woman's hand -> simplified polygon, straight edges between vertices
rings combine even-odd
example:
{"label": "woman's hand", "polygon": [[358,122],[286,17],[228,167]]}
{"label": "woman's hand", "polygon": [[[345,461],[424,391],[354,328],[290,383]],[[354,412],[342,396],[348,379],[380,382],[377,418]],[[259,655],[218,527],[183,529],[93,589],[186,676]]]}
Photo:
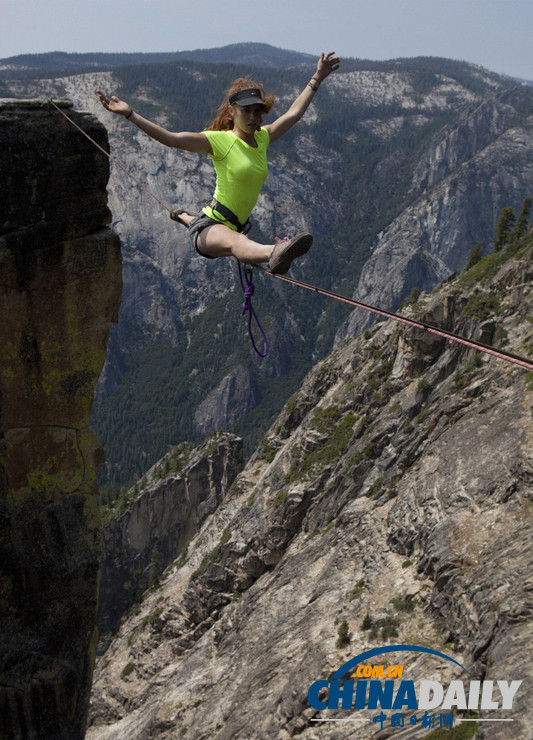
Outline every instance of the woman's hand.
{"label": "woman's hand", "polygon": [[113,96],[110,98],[105,95],[102,91],[98,91],[98,95],[101,102],[104,108],[105,108],[113,113],[125,116],[127,116],[131,113],[132,109],[126,102],[122,101],[117,97]]}
{"label": "woman's hand", "polygon": [[335,56],[335,52],[330,52],[327,54],[322,53],[317,64],[317,70],[314,76],[320,82],[328,76],[340,66],[340,62],[339,57]]}

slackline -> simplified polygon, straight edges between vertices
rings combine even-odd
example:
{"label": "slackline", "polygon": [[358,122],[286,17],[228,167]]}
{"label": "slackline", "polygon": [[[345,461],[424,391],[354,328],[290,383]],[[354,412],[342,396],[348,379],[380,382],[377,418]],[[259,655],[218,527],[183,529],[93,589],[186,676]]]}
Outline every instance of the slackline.
{"label": "slackline", "polygon": [[340,301],[364,310],[415,328],[420,329],[471,348],[478,350],[520,366],[528,370],[533,370],[533,361],[516,354],[505,351],[477,341],[468,339],[462,336],[424,322],[420,322],[346,297],[324,289],[281,275],[272,273],[259,265],[255,265],[256,268],[268,275],[300,287],[305,288],[314,292]]}

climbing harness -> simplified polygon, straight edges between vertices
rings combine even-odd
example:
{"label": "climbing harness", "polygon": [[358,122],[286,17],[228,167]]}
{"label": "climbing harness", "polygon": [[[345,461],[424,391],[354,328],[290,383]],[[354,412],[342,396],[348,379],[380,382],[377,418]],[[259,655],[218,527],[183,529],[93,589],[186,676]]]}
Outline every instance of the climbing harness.
{"label": "climbing harness", "polygon": [[282,275],[275,274],[256,264],[257,269],[271,276],[328,297],[338,300],[352,306],[404,324],[414,328],[421,329],[449,340],[457,342],[470,348],[478,350],[523,367],[529,370],[533,370],[533,361],[516,354],[496,349],[489,345],[474,340],[470,340],[466,338],[424,322],[420,322],[346,297]]}
{"label": "climbing harness", "polygon": [[[312,285],[278,274],[274,274],[259,265],[255,265],[256,269],[273,277],[345,303],[414,328],[420,329],[471,348],[510,362],[533,372],[533,361],[516,354],[492,347],[481,342],[471,340],[443,329],[378,308]],[[251,301],[255,288],[253,281],[253,269],[249,266],[242,267],[238,261],[239,276],[243,293],[242,314],[248,313],[248,331],[253,348],[260,357],[265,358],[269,351],[269,345],[267,337],[260,323]],[[169,213],[173,210],[165,204],[104,149],[54,103],[51,97],[46,100],[52,106],[90,141],[145,192],[158,202]],[[259,350],[254,338],[252,328],[252,321],[255,321],[262,335],[264,346],[263,353]]]}
{"label": "climbing harness", "polygon": [[249,218],[243,225],[238,219],[235,213],[215,199],[213,199],[206,204],[214,211],[218,212],[223,218],[234,226],[239,233],[246,235],[249,231],[251,227],[251,222]]}
{"label": "climbing harness", "polygon": [[[247,265],[242,265],[237,261],[241,286],[243,292],[242,315],[248,312],[248,331],[251,343],[256,353],[262,358],[266,357],[269,352],[269,344],[268,339],[252,304],[252,297],[255,290],[255,286],[253,282],[253,270],[251,266]],[[262,353],[258,348],[253,334],[252,325],[252,321],[255,321],[261,333],[265,350]]]}

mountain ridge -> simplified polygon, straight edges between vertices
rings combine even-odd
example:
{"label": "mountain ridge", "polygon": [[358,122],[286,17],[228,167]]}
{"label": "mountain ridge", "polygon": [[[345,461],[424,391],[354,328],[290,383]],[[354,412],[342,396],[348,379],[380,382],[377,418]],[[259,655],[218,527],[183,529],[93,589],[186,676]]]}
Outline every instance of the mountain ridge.
{"label": "mountain ridge", "polygon": [[0,79],[15,74],[28,75],[38,70],[40,75],[46,70],[57,76],[69,69],[75,74],[96,70],[108,70],[118,66],[177,61],[202,61],[215,63],[252,64],[259,67],[266,66],[270,67],[300,64],[314,60],[313,55],[282,49],[265,43],[245,42],[225,46],[213,49],[209,48],[171,52],[109,52],[77,53],[56,51],[44,53],[26,54],[0,59]]}

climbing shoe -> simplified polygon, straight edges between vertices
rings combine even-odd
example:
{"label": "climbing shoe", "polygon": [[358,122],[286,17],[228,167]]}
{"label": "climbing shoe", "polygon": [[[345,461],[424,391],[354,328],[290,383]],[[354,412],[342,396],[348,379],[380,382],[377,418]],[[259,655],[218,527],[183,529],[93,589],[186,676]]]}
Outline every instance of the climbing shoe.
{"label": "climbing shoe", "polygon": [[283,275],[288,271],[293,260],[305,254],[311,246],[313,241],[312,235],[308,233],[302,233],[291,239],[287,238],[278,241],[271,254],[268,264],[271,273]]}
{"label": "climbing shoe", "polygon": [[169,215],[171,219],[183,225],[187,225],[181,220],[180,215],[182,214],[186,214],[196,218],[196,214],[183,209],[175,209],[171,211]]}

